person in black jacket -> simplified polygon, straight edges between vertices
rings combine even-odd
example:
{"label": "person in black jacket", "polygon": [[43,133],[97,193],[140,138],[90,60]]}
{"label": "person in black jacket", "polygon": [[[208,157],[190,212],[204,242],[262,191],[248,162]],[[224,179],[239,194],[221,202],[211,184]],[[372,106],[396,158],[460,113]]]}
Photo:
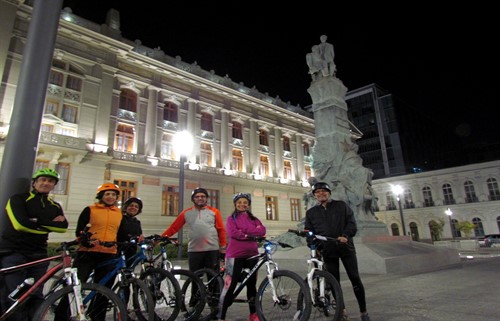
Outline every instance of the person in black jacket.
{"label": "person in black jacket", "polygon": [[[118,234],[117,238],[118,242],[125,242],[133,240],[137,241],[141,241],[143,239],[141,223],[136,216],[140,214],[143,208],[143,204],[142,200],[136,197],[131,197],[124,202],[121,209],[123,216],[121,225]],[[130,245],[125,246],[123,250],[126,258],[127,258],[127,265],[130,265],[132,262],[128,259],[134,255],[137,251],[137,245],[130,244]]]}
{"label": "person in black jacket", "polygon": [[[354,293],[358,302],[362,321],[370,321],[366,306],[365,290],[359,274],[356,254],[353,239],[357,231],[357,227],[353,211],[345,202],[330,199],[331,193],[330,187],[325,182],[317,182],[312,187],[312,192],[318,204],[310,208],[306,213],[305,224],[304,228],[317,234],[333,238],[336,240],[324,242],[321,252],[328,272],[332,274],[340,284],[339,259],[341,260],[353,287]],[[342,320],[349,320],[345,306]]]}
{"label": "person in black jacket", "polygon": [[[7,203],[5,210],[9,224],[1,227],[0,238],[0,267],[5,268],[29,262],[47,257],[48,237],[50,232],[65,233],[69,224],[64,215],[61,205],[48,196],[59,181],[59,175],[54,169],[46,168],[36,171],[32,178],[32,192],[22,193],[11,196]],[[14,303],[7,296],[28,277],[32,277],[37,281],[47,270],[49,262],[10,273],[0,280],[0,307],[5,310]],[[42,287],[33,294],[25,308],[18,310],[8,320],[25,321],[32,320],[34,313],[43,299]]]}

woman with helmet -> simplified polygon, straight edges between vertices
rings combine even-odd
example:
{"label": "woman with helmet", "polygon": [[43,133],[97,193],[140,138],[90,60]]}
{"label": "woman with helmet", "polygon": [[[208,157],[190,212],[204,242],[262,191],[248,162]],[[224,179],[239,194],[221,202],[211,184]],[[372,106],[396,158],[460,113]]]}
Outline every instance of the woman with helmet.
{"label": "woman with helmet", "polygon": [[[112,183],[104,183],[98,187],[96,196],[97,202],[84,208],[79,217],[76,229],[76,236],[79,237],[86,231],[90,232],[92,240],[89,242],[84,242],[78,249],[73,265],[78,271],[79,278],[82,282],[86,282],[91,272],[94,271],[94,282],[97,282],[115,267],[112,265],[107,265],[103,267],[95,268],[102,262],[116,257],[117,251],[117,246],[107,247],[99,244],[102,242],[116,242],[118,233],[122,220],[122,215],[120,210],[116,205],[120,191],[119,187]],[[103,315],[96,318],[100,320],[104,317],[107,302],[102,302]],[[111,287],[114,282],[113,278],[105,285]]]}
{"label": "woman with helmet", "polygon": [[[142,199],[135,197],[131,197],[124,202],[121,209],[123,215],[120,229],[117,236],[118,242],[124,242],[132,240],[139,241],[143,239],[141,223],[136,217],[142,212],[143,204]],[[124,254],[127,259],[133,256],[137,251],[137,246],[128,245],[124,250]]]}
{"label": "woman with helmet", "polygon": [[[327,271],[333,275],[340,284],[339,260],[341,260],[344,267],[351,282],[358,304],[361,314],[361,321],[370,321],[366,305],[365,290],[359,274],[356,253],[353,238],[358,230],[353,211],[345,202],[331,199],[331,189],[327,183],[323,182],[316,182],[312,187],[312,192],[318,204],[307,210],[304,229],[312,231],[316,234],[330,237],[336,239],[335,241],[328,241],[323,244],[322,254]],[[343,316],[342,320],[349,320],[345,307],[343,307]]]}
{"label": "woman with helmet", "polygon": [[[225,265],[224,287],[219,302],[219,320],[224,321],[227,310],[232,303],[234,290],[242,275],[243,269],[248,268],[253,268],[257,262],[258,258],[248,259],[254,256],[258,255],[258,245],[253,237],[263,237],[266,233],[266,229],[258,218],[253,215],[250,210],[251,200],[251,194],[239,193],[233,197],[233,201],[235,209],[231,216],[227,217],[226,228],[229,239],[228,247],[226,252]],[[247,321],[258,321],[255,305],[255,299],[257,291],[256,285],[257,281],[257,272],[249,278],[247,285],[247,296],[250,313]]]}
{"label": "woman with helmet", "polygon": [[190,227],[188,250],[188,259],[189,269],[194,272],[203,268],[209,268],[213,270],[218,270],[219,258],[219,253],[224,253],[226,245],[226,234],[223,219],[219,210],[208,205],[208,191],[203,188],[197,188],[192,191],[191,199],[194,205],[182,211],[172,224],[162,233],[162,236],[170,237],[179,231],[186,224]]}
{"label": "woman with helmet", "polygon": [[[60,178],[56,170],[45,168],[36,171],[32,177],[32,191],[13,195],[8,199],[4,214],[8,217],[8,223],[1,227],[0,238],[0,268],[22,264],[47,257],[48,237],[50,232],[65,233],[69,224],[64,215],[61,205],[49,197],[49,193],[53,190]],[[7,274],[0,286],[0,306],[6,310],[13,302],[6,297],[29,276],[38,279],[46,272],[49,262],[15,272]],[[38,289],[30,299],[25,309],[21,309],[12,316],[12,320],[32,320],[36,309],[43,300],[42,289]]]}

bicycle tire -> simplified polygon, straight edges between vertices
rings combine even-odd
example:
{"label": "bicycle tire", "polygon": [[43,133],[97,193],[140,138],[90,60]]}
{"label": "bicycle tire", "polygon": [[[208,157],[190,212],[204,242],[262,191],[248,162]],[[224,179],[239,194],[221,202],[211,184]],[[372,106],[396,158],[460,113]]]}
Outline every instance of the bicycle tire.
{"label": "bicycle tire", "polygon": [[[97,314],[101,313],[105,313],[104,319],[108,320],[119,321],[127,320],[127,310],[123,301],[110,289],[102,285],[96,284],[88,284],[86,283],[81,285],[82,297],[86,303],[83,304],[84,314],[91,319],[97,318]],[[67,286],[46,297],[40,306],[36,311],[34,316],[33,321],[48,321],[62,318],[68,320],[77,320],[76,316],[70,317],[70,304],[75,304],[73,293],[74,286]],[[59,304],[64,300],[66,304]]]}
{"label": "bicycle tire", "polygon": [[[128,292],[120,282],[115,283],[112,289],[124,302],[126,306],[128,319],[136,319],[129,317],[134,314],[139,321],[155,321],[155,302],[153,296],[145,282],[134,277],[132,277],[123,282],[127,283]],[[132,295],[132,301],[128,296],[128,295]]]}
{"label": "bicycle tire", "polygon": [[[314,298],[312,302],[311,320],[326,321],[337,321],[341,320],[343,307],[343,296],[341,287],[336,279],[328,271],[315,270],[312,281],[313,287],[312,291]],[[324,297],[321,297],[320,290],[320,282],[323,278],[325,282]],[[302,293],[299,296],[299,303],[302,298],[300,297]],[[306,278],[305,282],[309,286]]]}
{"label": "bicycle tire", "polygon": [[204,268],[194,272],[198,277],[204,285],[205,291],[205,300],[206,302],[203,310],[198,319],[200,321],[207,321],[214,320],[217,316],[219,308],[219,300],[224,284],[223,278],[219,275],[221,274],[213,270],[208,268]]}
{"label": "bicycle tire", "polygon": [[201,279],[193,272],[189,270],[179,269],[174,269],[170,271],[177,279],[181,288],[182,297],[181,302],[180,313],[183,317],[179,320],[186,321],[192,321],[199,320],[199,317],[203,311],[206,301],[206,294],[204,285]]}
{"label": "bicycle tire", "polygon": [[150,268],[140,274],[140,279],[146,283],[153,296],[155,303],[155,314],[158,321],[174,321],[180,312],[180,305],[182,293],[178,282],[173,274],[165,270],[157,268]]}
{"label": "bicycle tire", "polygon": [[262,281],[257,292],[256,305],[256,311],[260,321],[308,321],[311,313],[311,299],[308,287],[302,278],[294,272],[285,270],[275,270],[273,273],[273,283],[275,287],[279,302],[275,303],[272,294],[272,290],[270,282],[267,277]]}

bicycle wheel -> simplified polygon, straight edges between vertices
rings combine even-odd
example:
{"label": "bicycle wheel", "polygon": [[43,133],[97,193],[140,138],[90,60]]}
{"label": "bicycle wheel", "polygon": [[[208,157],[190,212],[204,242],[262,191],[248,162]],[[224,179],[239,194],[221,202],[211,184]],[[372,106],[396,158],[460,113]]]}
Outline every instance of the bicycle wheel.
{"label": "bicycle wheel", "polygon": [[203,321],[208,321],[216,319],[218,311],[218,307],[220,295],[224,286],[223,279],[220,275],[221,274],[211,269],[206,268],[193,272],[197,275],[204,285],[205,291],[205,299],[206,303],[203,310],[198,319],[198,320]]}
{"label": "bicycle wheel", "polygon": [[193,272],[189,270],[178,269],[174,269],[170,271],[177,279],[181,288],[182,296],[180,310],[181,318],[177,320],[188,321],[193,321],[198,319],[204,308],[206,298],[205,288],[203,283],[199,277]]}
{"label": "bicycle wheel", "polygon": [[127,320],[127,310],[123,301],[110,289],[104,286],[97,284],[81,284],[81,294],[83,299],[82,310],[84,316],[80,316],[76,315],[77,308],[74,293],[74,286],[67,286],[49,295],[36,311],[33,321],[68,320],[79,320],[85,317],[94,320],[119,321]]}
{"label": "bicycle wheel", "polygon": [[256,300],[256,309],[260,321],[275,321],[279,320],[288,321],[308,321],[311,313],[311,298],[306,284],[302,278],[297,274],[291,271],[281,270],[276,270],[273,274],[273,282],[277,297],[277,301],[274,301],[272,285],[267,277],[263,280],[259,287]]}
{"label": "bicycle wheel", "polygon": [[[143,321],[155,321],[155,302],[149,289],[145,282],[134,277],[131,277],[126,280],[121,282],[117,282],[113,287],[113,291],[123,300],[127,308],[127,315],[129,319]],[[132,300],[130,300],[130,294],[132,294]]]}
{"label": "bicycle wheel", "polygon": [[174,321],[178,315],[180,310],[181,292],[178,282],[173,274],[162,269],[150,268],[143,272],[140,277],[147,285],[153,296],[155,303],[155,314],[158,321]]}
{"label": "bicycle wheel", "polygon": [[[337,321],[341,319],[343,303],[343,296],[341,288],[338,282],[331,274],[326,271],[316,270],[313,275],[312,286],[312,304],[311,319],[321,321]],[[299,301],[301,300],[302,292],[299,297]],[[304,281],[308,284],[307,279]]]}

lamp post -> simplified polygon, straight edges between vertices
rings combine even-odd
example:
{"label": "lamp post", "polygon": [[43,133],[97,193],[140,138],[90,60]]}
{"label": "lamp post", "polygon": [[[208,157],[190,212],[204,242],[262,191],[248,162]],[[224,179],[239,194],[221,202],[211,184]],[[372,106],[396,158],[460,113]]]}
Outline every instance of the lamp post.
{"label": "lamp post", "polygon": [[406,229],[404,219],[402,206],[401,201],[401,196],[403,193],[403,188],[399,185],[393,185],[392,188],[392,192],[396,195],[398,203],[400,215],[400,219],[401,219],[403,235],[406,236]]}
{"label": "lamp post", "polygon": [[454,241],[455,237],[455,231],[453,223],[452,218],[451,219],[453,213],[451,209],[449,208],[448,207],[445,211],[445,214],[448,216],[449,220],[450,227],[451,231],[452,238]]}
{"label": "lamp post", "polygon": [[[188,131],[182,131],[176,133],[173,139],[173,143],[175,151],[179,153],[179,165],[180,169],[179,174],[179,198],[178,207],[179,213],[183,210],[184,206],[184,168],[187,156],[192,150],[193,139],[191,135]],[[183,244],[183,229],[178,230],[178,259],[182,259],[183,251],[182,242]]]}

